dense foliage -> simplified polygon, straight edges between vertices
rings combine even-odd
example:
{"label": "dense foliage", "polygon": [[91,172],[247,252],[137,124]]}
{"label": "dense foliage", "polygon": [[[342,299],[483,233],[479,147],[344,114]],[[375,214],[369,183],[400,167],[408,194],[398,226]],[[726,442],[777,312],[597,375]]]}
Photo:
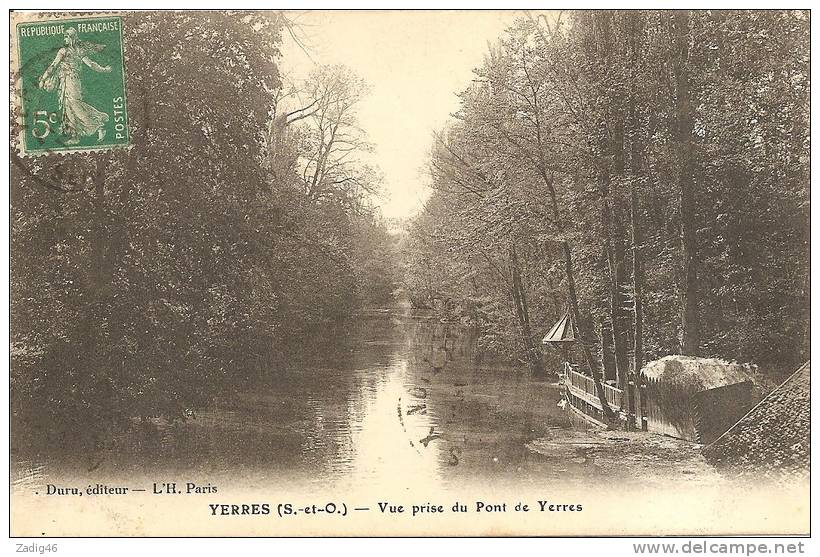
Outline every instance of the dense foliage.
{"label": "dense foliage", "polygon": [[[124,23],[128,102],[133,145],[127,150],[21,159],[12,151],[11,184],[11,243],[12,407],[17,423],[55,443],[86,437],[93,444],[110,424],[127,425],[132,417],[182,418],[249,374],[275,374],[278,366],[315,335],[334,336],[359,305],[389,302],[393,279],[389,270],[368,255],[392,240],[368,200],[378,187],[378,175],[349,155],[339,164],[340,141],[327,138],[328,127],[355,129],[355,107],[365,88],[344,68],[320,68],[302,93],[312,99],[311,110],[296,121],[276,119],[285,95],[277,66],[281,36],[288,23],[279,13],[142,13],[127,14]],[[343,145],[346,151],[364,148],[363,137],[360,143]],[[342,113],[338,100],[348,98]]]}
{"label": "dense foliage", "polygon": [[[680,352],[756,363],[774,378],[809,358],[809,18],[807,12],[739,11],[599,11],[523,18],[491,47],[471,86],[461,94],[461,108],[433,145],[430,167],[434,193],[421,215],[412,222],[405,244],[406,287],[415,306],[435,306],[481,327],[483,350],[529,363],[545,331],[576,302],[581,335],[598,353],[595,364],[610,376],[612,369],[634,369],[649,360]],[[557,351],[546,348],[547,368],[557,365]],[[567,291],[571,277],[575,282],[576,299]]]}

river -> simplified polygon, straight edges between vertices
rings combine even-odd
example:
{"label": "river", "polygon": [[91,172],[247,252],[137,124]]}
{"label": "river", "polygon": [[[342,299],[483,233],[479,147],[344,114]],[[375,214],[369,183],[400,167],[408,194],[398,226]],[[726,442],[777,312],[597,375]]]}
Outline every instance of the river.
{"label": "river", "polygon": [[[700,455],[700,446],[671,438],[637,432],[601,431],[562,407],[558,384],[533,378],[524,370],[474,358],[474,335],[466,328],[403,310],[364,312],[353,322],[345,339],[327,339],[336,349],[311,360],[243,382],[221,394],[215,404],[184,421],[139,423],[101,450],[65,454],[16,445],[12,454],[12,483],[18,527],[43,535],[62,533],[96,535],[113,532],[176,536],[184,532],[209,535],[363,534],[550,533],[580,532],[585,534],[773,531],[794,531],[793,513],[808,516],[803,492],[749,491],[717,473]],[[303,504],[332,502],[366,506],[355,519],[312,522],[306,517],[298,521],[210,521],[210,504],[280,502],[289,500]],[[468,504],[472,510],[457,521],[397,521],[377,508],[389,501],[405,504]],[[578,513],[522,513],[485,514],[474,509],[479,501],[537,506],[542,500],[583,508],[583,518],[572,518]],[[91,489],[99,485],[129,488],[129,497],[45,497],[49,485]],[[168,483],[184,486],[190,481],[207,493],[180,498],[154,495]],[[80,513],[87,518],[79,523],[65,518]],[[737,508],[761,510],[738,515]]]}
{"label": "river", "polygon": [[702,460],[693,445],[650,435],[651,444],[617,432],[600,432],[559,405],[560,393],[556,383],[533,379],[526,371],[496,363],[475,363],[473,334],[468,329],[404,310],[363,312],[354,322],[342,349],[314,364],[301,364],[226,392],[211,407],[180,423],[153,422],[147,434],[123,436],[98,452],[79,456],[33,455],[15,459],[14,484],[30,488],[63,480],[152,482],[158,478],[185,476],[198,482],[256,489],[278,481],[303,488],[340,489],[366,484],[372,488],[406,485],[418,489],[456,488],[484,481],[524,488],[554,483],[579,484],[616,477],[623,482],[659,481],[685,473],[693,479],[713,481],[717,476]]}

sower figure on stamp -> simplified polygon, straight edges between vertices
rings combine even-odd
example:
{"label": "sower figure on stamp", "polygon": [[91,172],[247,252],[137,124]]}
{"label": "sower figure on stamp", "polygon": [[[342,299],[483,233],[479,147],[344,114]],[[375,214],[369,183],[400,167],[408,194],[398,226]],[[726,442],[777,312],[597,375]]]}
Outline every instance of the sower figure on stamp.
{"label": "sower figure on stamp", "polygon": [[109,115],[98,110],[82,100],[82,92],[80,76],[82,64],[100,73],[111,73],[111,66],[102,66],[87,57],[90,52],[100,52],[106,45],[80,41],[75,28],[67,28],[64,34],[65,46],[59,50],[55,58],[40,78],[38,84],[40,88],[50,91],[57,89],[59,107],[62,111],[61,124],[61,132],[68,137],[65,144],[74,145],[79,144],[80,136],[90,136],[96,134],[98,142],[102,141],[106,134],[105,125],[109,119]]}

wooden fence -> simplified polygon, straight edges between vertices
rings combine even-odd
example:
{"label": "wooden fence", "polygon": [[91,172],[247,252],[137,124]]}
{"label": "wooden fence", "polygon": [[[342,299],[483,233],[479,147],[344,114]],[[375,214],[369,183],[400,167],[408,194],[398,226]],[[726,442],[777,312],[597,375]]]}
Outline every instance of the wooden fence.
{"label": "wooden fence", "polygon": [[[565,364],[562,375],[562,381],[565,387],[565,393],[570,403],[575,409],[597,421],[604,422],[603,410],[594,380],[590,377],[579,372],[575,366]],[[631,381],[628,386],[633,409],[627,416],[627,410],[630,404],[623,390],[606,383],[601,383],[602,388],[605,399],[610,407],[620,418],[629,427],[636,427],[643,430],[647,430],[646,411],[647,399],[644,385],[637,386]]]}
{"label": "wooden fence", "polygon": [[[570,366],[565,366],[564,375],[567,377],[566,385],[571,394],[600,410],[602,409],[595,383],[591,377],[582,374]],[[615,411],[621,410],[622,404],[623,391],[611,385],[602,382],[603,393],[606,400],[610,407]]]}

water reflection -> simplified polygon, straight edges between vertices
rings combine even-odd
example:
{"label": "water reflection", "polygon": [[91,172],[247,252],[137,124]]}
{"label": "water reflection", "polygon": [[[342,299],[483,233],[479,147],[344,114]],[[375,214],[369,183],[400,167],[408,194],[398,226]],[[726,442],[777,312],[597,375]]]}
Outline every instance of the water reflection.
{"label": "water reflection", "polygon": [[373,488],[396,487],[400,483],[418,488],[425,488],[436,482],[437,446],[431,442],[429,432],[435,428],[435,422],[425,413],[415,410],[418,406],[411,389],[408,393],[406,382],[408,365],[405,359],[397,359],[385,371],[377,390],[367,390],[361,394],[366,406],[362,421],[353,423],[354,456],[348,472],[349,482],[354,485],[364,481]]}
{"label": "water reflection", "polygon": [[380,313],[360,317],[347,340],[331,357],[281,371],[275,376],[227,393],[211,408],[185,423],[156,423],[156,436],[128,435],[95,455],[39,455],[30,462],[15,458],[18,476],[28,484],[68,477],[92,479],[96,481],[154,481],[164,475],[225,482],[249,488],[270,486],[273,481],[318,486],[409,486],[419,490],[491,478],[496,482],[537,483],[566,471],[566,463],[556,463],[526,448],[526,443],[555,429],[572,429],[571,416],[557,408],[558,394],[555,386],[533,380],[520,371],[500,366],[476,365],[472,358],[473,339],[468,331],[457,326],[406,314]]}

